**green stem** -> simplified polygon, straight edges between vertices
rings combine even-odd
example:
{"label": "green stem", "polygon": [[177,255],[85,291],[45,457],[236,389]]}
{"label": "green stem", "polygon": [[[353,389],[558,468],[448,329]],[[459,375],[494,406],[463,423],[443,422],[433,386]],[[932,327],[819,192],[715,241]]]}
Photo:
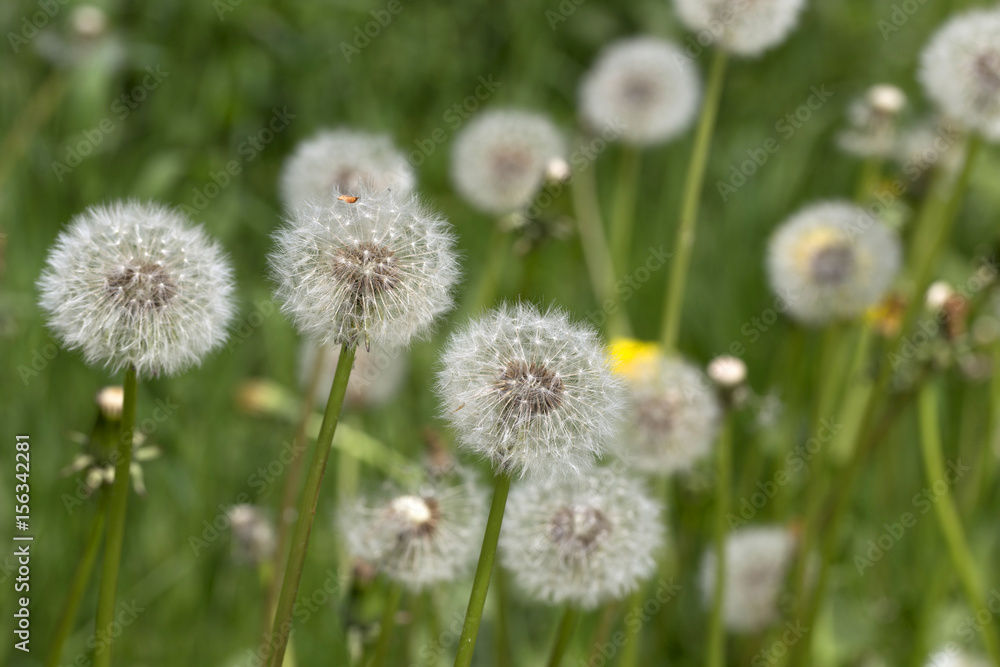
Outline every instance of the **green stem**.
{"label": "green stem", "polygon": [[109,493],[102,487],[98,507],[92,519],[90,529],[79,561],[75,570],[53,639],[46,667],[58,667],[63,647],[71,631],[83,596],[87,588],[96,558],[105,524],[109,499]]}
{"label": "green stem", "polygon": [[495,222],[488,242],[483,271],[479,278],[478,284],[474,293],[475,297],[466,303],[465,312],[469,315],[474,315],[484,309],[491,307],[496,297],[500,280],[503,275],[506,262],[511,252],[510,239],[512,235],[504,232],[499,222]]}
{"label": "green stem", "polygon": [[[968,603],[973,614],[987,608],[987,601],[983,595],[981,580],[973,557],[967,543],[959,514],[950,490],[949,480],[946,474],[940,431],[937,383],[929,380],[920,390],[918,404],[919,423],[927,483],[939,494],[934,505],[936,516],[947,547],[952,564],[957,573]],[[992,627],[985,627],[981,633],[982,639],[995,665],[1000,666],[1000,640]],[[944,482],[945,488],[943,492],[938,493],[938,482]]]}
{"label": "green stem", "polygon": [[615,269],[622,275],[630,271],[629,260],[633,234],[636,202],[638,186],[638,175],[640,163],[640,152],[636,147],[624,145],[621,153],[610,232],[612,258]]}
{"label": "green stem", "polygon": [[561,620],[552,649],[548,663],[548,667],[559,667],[574,633],[579,616],[579,611],[575,608],[571,606],[567,606]]}
{"label": "green stem", "polygon": [[274,667],[281,667],[291,631],[291,619],[303,568],[322,481],[330,454],[356,351],[356,346],[342,344],[329,398],[302,495],[288,559],[279,596],[270,640],[274,649],[270,664]]}
{"label": "green stem", "polygon": [[855,196],[855,201],[859,204],[863,205],[870,201],[875,190],[881,178],[883,163],[883,158],[876,156],[871,156],[864,161],[862,168],[858,186]]}
{"label": "green stem", "polygon": [[496,647],[496,667],[509,667],[513,664],[512,660],[510,642],[510,633],[507,598],[507,581],[503,568],[498,568],[494,575],[493,590],[495,594],[495,602],[497,618],[497,628],[494,642]]}
{"label": "green stem", "polygon": [[375,651],[370,667],[382,667],[386,664],[396,616],[402,594],[402,587],[397,582],[390,582],[386,594],[380,626],[380,632]]}
{"label": "green stem", "polygon": [[716,502],[714,522],[714,547],[716,556],[715,569],[715,581],[709,625],[708,640],[708,658],[706,663],[707,667],[722,667],[725,663],[725,640],[722,613],[725,588],[725,546],[727,530],[727,514],[730,502],[731,466],[732,415],[727,414],[716,447]]}
{"label": "green stem", "polygon": [[626,621],[626,635],[618,667],[633,667],[637,664],[640,645],[639,639],[640,623],[628,621],[632,619],[638,619],[642,617],[643,593],[641,586],[635,590],[629,598],[626,612],[624,617]]}
{"label": "green stem", "polygon": [[95,650],[94,661],[95,667],[110,667],[112,660],[112,628],[114,621],[118,577],[120,566],[130,481],[130,470],[133,445],[138,381],[135,367],[130,365],[126,371],[123,387],[123,407],[118,447],[116,451],[115,475],[110,494],[105,545],[97,607],[95,635],[99,647]]}
{"label": "green stem", "polygon": [[686,280],[693,250],[700,199],[725,77],[727,53],[719,48],[714,55],[694,145],[685,182],[679,223],[677,229],[663,318],[662,341],[666,354],[675,353],[680,327],[680,318],[684,296]]}
{"label": "green stem", "polygon": [[497,545],[511,480],[509,474],[502,472],[496,476],[494,493],[485,533],[461,636],[457,648],[455,667],[468,667],[471,663],[495,559]]}

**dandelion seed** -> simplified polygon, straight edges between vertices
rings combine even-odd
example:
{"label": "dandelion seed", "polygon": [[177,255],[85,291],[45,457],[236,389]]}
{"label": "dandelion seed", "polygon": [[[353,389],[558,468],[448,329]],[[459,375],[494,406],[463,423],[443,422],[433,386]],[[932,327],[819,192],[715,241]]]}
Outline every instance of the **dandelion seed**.
{"label": "dandelion seed", "polygon": [[192,227],[183,214],[157,204],[121,202],[92,208],[74,218],[67,229],[61,232],[48,256],[44,272],[38,282],[41,308],[47,313],[49,326],[68,349],[81,349],[88,364],[103,364],[114,372],[133,364],[140,375],[160,373],[173,374],[197,363],[225,340],[227,326],[232,317],[232,271],[220,247],[199,227]]}
{"label": "dandelion seed", "polygon": [[602,467],[579,479],[567,480],[540,480],[519,486],[511,492],[500,544],[502,563],[510,571],[516,585],[530,598],[552,604],[566,604],[591,609],[606,601],[622,599],[636,588],[655,571],[655,554],[665,540],[660,505],[649,497],[641,483]]}
{"label": "dandelion seed", "polygon": [[415,174],[405,155],[396,149],[388,136],[342,129],[322,131],[299,145],[284,166],[280,186],[282,199],[287,210],[291,210],[305,202],[321,203],[339,195],[353,195],[362,190],[379,191],[389,189],[407,192],[415,185]]}
{"label": "dandelion seed", "polygon": [[804,0],[675,0],[674,4],[679,17],[689,29],[711,37],[723,49],[740,56],[753,57],[782,42],[798,23],[799,15],[805,4]]}
{"label": "dandelion seed", "polygon": [[361,190],[355,203],[333,200],[325,204],[307,203],[295,210],[287,224],[275,234],[277,248],[269,258],[277,286],[274,293],[305,338],[316,343],[333,346],[362,344],[389,353],[408,344],[412,338],[426,334],[435,317],[452,306],[450,291],[459,274],[450,227],[444,219],[424,208],[413,194],[385,190],[377,192]]}
{"label": "dandelion seed", "polygon": [[554,158],[564,157],[566,151],[564,141],[558,129],[543,115],[517,110],[495,110],[485,112],[474,118],[458,136],[453,147],[451,166],[452,180],[459,194],[475,207],[487,212],[500,215],[512,212],[529,204],[543,184],[547,169]]}
{"label": "dandelion seed", "polygon": [[669,140],[688,129],[694,121],[701,93],[700,81],[693,65],[678,46],[665,40],[645,37],[619,41],[606,48],[583,80],[580,93],[581,113],[594,130],[619,129],[622,140],[630,144],[647,145]]}
{"label": "dandelion seed", "polygon": [[595,332],[571,322],[565,314],[553,309],[542,315],[533,305],[520,303],[491,310],[452,336],[442,357],[443,367],[439,373],[438,390],[445,407],[445,416],[455,428],[462,446],[489,459],[498,473],[558,476],[573,473],[590,466],[617,434],[624,402],[623,386],[611,371]]}
{"label": "dandelion seed", "polygon": [[893,232],[863,209],[844,202],[825,202],[813,205],[797,213],[779,227],[770,240],[768,259],[770,282],[775,293],[787,303],[789,315],[806,324],[820,325],[835,319],[847,319],[859,316],[865,309],[878,303],[891,285],[900,267],[901,251],[899,240]]}

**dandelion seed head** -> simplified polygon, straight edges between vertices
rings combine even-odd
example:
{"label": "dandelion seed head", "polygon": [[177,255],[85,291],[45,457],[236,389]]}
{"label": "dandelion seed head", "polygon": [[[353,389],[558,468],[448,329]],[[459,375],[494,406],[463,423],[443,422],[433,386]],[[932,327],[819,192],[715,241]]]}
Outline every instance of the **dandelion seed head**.
{"label": "dandelion seed head", "polygon": [[224,341],[227,326],[233,316],[231,268],[222,250],[200,227],[192,226],[182,213],[157,204],[128,201],[93,207],[76,217],[58,237],[47,258],[46,266],[38,282],[41,308],[47,313],[50,328],[68,349],[81,349],[88,364],[102,364],[114,372],[133,364],[141,376],[159,373],[173,374],[200,362],[205,355]]}
{"label": "dandelion seed head", "polygon": [[929,657],[925,667],[988,667],[991,663],[984,658],[972,655],[966,652],[956,651],[952,648],[948,648],[935,653]]}
{"label": "dandelion seed head", "polygon": [[675,9],[682,21],[690,30],[710,36],[718,42],[718,46],[731,53],[746,57],[754,57],[781,43],[796,26],[801,12],[805,4],[804,0],[674,0]]}
{"label": "dandelion seed head", "polygon": [[853,101],[848,112],[849,127],[838,134],[838,144],[845,152],[862,157],[889,157],[898,145],[898,116],[906,104],[906,95],[898,88],[888,84],[878,84],[869,88],[864,96]]}
{"label": "dandelion seed head", "polygon": [[565,142],[560,132],[547,117],[532,112],[505,109],[484,112],[473,118],[457,137],[452,151],[451,172],[453,182],[460,195],[478,209],[498,215],[513,212],[528,205],[543,185],[547,170],[553,159],[566,156]]}
{"label": "dandelion seed head", "polygon": [[289,221],[276,234],[276,249],[269,258],[277,286],[274,293],[303,336],[312,342],[327,345],[359,345],[389,353],[408,344],[412,338],[426,334],[435,317],[452,306],[451,289],[459,276],[450,227],[444,219],[426,209],[413,194],[386,190],[359,190],[356,201],[333,200],[326,203],[308,202],[294,210]]}
{"label": "dandelion seed head", "polygon": [[562,476],[586,469],[602,454],[617,434],[625,401],[623,383],[613,375],[595,331],[574,323],[557,309],[542,313],[532,305],[520,303],[492,309],[452,336],[442,357],[443,365],[438,377],[438,391],[446,411],[445,416],[456,430],[461,446],[490,460],[496,471],[520,475]]}
{"label": "dandelion seed head", "polygon": [[619,130],[622,140],[630,144],[647,145],[669,140],[688,129],[694,121],[701,93],[701,85],[694,66],[681,49],[671,42],[655,38],[642,37],[618,41],[604,50],[583,80],[580,92],[580,106],[583,117],[596,131]]}
{"label": "dandelion seed head", "polygon": [[733,388],[742,384],[746,381],[747,373],[746,363],[737,357],[727,355],[714,358],[710,363],[708,367],[708,376],[719,386],[725,388]]}
{"label": "dandelion seed head", "polygon": [[227,514],[232,531],[233,541],[233,558],[238,562],[252,564],[258,564],[267,560],[273,556],[276,546],[276,540],[274,527],[266,515],[257,507],[247,504],[241,504],[231,507]]}
{"label": "dandelion seed head", "polygon": [[859,316],[867,308],[879,302],[891,285],[900,267],[901,249],[896,234],[863,209],[845,202],[825,202],[810,206],[794,215],[777,229],[769,243],[768,268],[772,290],[787,303],[789,315],[806,324],[820,325],[835,319],[847,319]]}
{"label": "dandelion seed head", "polygon": [[518,588],[531,598],[550,604],[567,604],[589,609],[608,601],[620,599],[636,589],[655,570],[655,553],[663,546],[664,536],[660,505],[650,498],[640,482],[602,467],[581,478],[567,480],[551,479],[532,481],[511,490],[500,540],[501,558]]}

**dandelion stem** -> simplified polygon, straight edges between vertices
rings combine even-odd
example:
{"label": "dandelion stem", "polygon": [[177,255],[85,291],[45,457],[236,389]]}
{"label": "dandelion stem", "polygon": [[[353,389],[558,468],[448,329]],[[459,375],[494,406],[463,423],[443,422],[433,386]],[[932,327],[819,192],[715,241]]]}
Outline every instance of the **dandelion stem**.
{"label": "dandelion stem", "polygon": [[497,619],[497,629],[494,643],[496,647],[496,667],[509,667],[513,664],[510,647],[510,635],[509,620],[507,610],[507,580],[502,568],[498,568],[494,574],[493,590],[495,594],[495,600]]}
{"label": "dandelion stem", "polygon": [[618,667],[633,667],[638,663],[639,645],[639,631],[641,627],[639,623],[628,623],[630,619],[640,619],[643,600],[643,594],[641,586],[632,593],[629,599],[625,615],[626,625],[626,635]]}
{"label": "dandelion stem", "polygon": [[624,145],[621,153],[610,232],[612,258],[615,270],[622,275],[629,271],[632,239],[633,233],[640,161],[640,151],[632,146]]}
{"label": "dandelion stem", "polygon": [[46,667],[58,667],[63,647],[71,631],[83,596],[86,591],[97,555],[106,520],[109,494],[102,486],[98,507],[93,517],[80,559],[75,570],[53,639]]}
{"label": "dandelion stem", "polygon": [[[918,404],[920,431],[927,482],[937,491],[939,482],[945,482],[945,490],[938,494],[934,505],[935,513],[953,565],[957,573],[968,603],[973,614],[987,608],[987,601],[982,592],[982,583],[973,557],[967,543],[959,514],[950,490],[946,473],[940,433],[938,387],[935,381],[929,380],[920,390]],[[1000,640],[993,628],[985,627],[981,635],[994,664],[1000,667]]]}
{"label": "dandelion stem", "polygon": [[485,533],[461,636],[458,645],[455,663],[455,667],[468,667],[471,663],[495,559],[497,545],[511,480],[508,473],[502,472],[496,476],[494,493]]}
{"label": "dandelion stem", "polygon": [[709,625],[707,667],[722,667],[725,663],[725,639],[722,618],[722,611],[725,587],[725,546],[727,530],[727,514],[730,501],[731,469],[732,412],[725,417],[716,446],[716,501],[714,521],[714,548],[716,556],[715,569],[715,581]]}
{"label": "dandelion stem", "polygon": [[291,618],[303,568],[322,481],[330,454],[357,347],[350,345],[342,345],[327,405],[302,495],[291,544],[291,548],[284,574],[270,638],[274,651],[270,664],[274,667],[281,667],[291,630]]}
{"label": "dandelion stem", "polygon": [[677,229],[663,318],[663,326],[661,340],[666,354],[675,353],[680,329],[680,318],[684,297],[686,280],[695,239],[696,227],[701,193],[724,82],[727,63],[727,52],[717,48],[712,63],[708,84],[686,177],[679,223]]}
{"label": "dandelion stem", "polygon": [[496,297],[501,279],[509,256],[511,252],[510,241],[511,234],[505,233],[499,220],[493,224],[483,263],[483,269],[474,292],[474,298],[466,302],[464,311],[469,315],[473,315],[486,308],[491,306]]}
{"label": "dandelion stem", "polygon": [[402,587],[397,582],[390,582],[385,597],[383,611],[380,624],[380,632],[373,659],[369,667],[382,667],[386,664],[397,612],[402,594]]}
{"label": "dandelion stem", "polygon": [[567,606],[561,620],[552,649],[548,663],[548,667],[559,667],[574,633],[580,612],[575,608],[571,606]]}
{"label": "dandelion stem", "polygon": [[858,188],[855,194],[855,201],[859,204],[863,205],[868,203],[872,198],[881,178],[883,165],[883,159],[878,156],[871,156],[865,160],[862,166],[861,173],[859,180]]}
{"label": "dandelion stem", "polygon": [[112,638],[111,631],[114,621],[118,576],[120,567],[130,481],[130,473],[137,399],[137,370],[131,364],[126,371],[123,387],[123,406],[118,447],[115,454],[115,475],[110,494],[105,542],[97,607],[95,634],[102,642],[103,650],[95,650],[94,663],[97,667],[110,667],[112,659]]}

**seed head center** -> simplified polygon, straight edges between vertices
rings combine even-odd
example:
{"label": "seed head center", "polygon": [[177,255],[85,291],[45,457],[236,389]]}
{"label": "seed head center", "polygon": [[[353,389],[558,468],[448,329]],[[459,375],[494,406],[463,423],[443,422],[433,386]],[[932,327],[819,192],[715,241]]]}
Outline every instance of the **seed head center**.
{"label": "seed head center", "polygon": [[396,288],[400,283],[401,277],[397,258],[394,252],[384,245],[372,242],[362,242],[354,245],[340,247],[334,254],[331,267],[334,277],[349,287],[359,299],[369,297],[373,297]]}
{"label": "seed head center", "polygon": [[440,516],[440,510],[437,501],[431,498],[426,498],[416,495],[406,495],[395,498],[390,504],[390,511],[411,526],[409,534],[424,535],[432,533],[437,526]]}
{"label": "seed head center", "polygon": [[496,387],[504,401],[504,412],[526,417],[546,414],[556,409],[561,405],[565,392],[564,384],[558,375],[542,364],[519,361],[511,361],[506,367],[497,380]]}
{"label": "seed head center", "polygon": [[828,245],[820,249],[813,255],[811,262],[811,271],[814,279],[821,284],[832,285],[840,284],[846,281],[854,268],[855,257],[852,247],[847,244]]}
{"label": "seed head center", "polygon": [[992,92],[1000,91],[1000,50],[991,50],[980,55],[975,62],[975,72],[981,83]]}
{"label": "seed head center", "polygon": [[611,532],[612,527],[610,522],[600,510],[591,506],[583,505],[569,505],[558,510],[552,519],[549,533],[552,540],[559,545],[586,552],[591,551]]}
{"label": "seed head center", "polygon": [[177,289],[168,272],[160,264],[146,263],[136,266],[131,266],[112,271],[105,279],[105,288],[110,298],[125,308],[133,312],[140,312],[150,310],[159,310],[167,306],[177,293]]}

